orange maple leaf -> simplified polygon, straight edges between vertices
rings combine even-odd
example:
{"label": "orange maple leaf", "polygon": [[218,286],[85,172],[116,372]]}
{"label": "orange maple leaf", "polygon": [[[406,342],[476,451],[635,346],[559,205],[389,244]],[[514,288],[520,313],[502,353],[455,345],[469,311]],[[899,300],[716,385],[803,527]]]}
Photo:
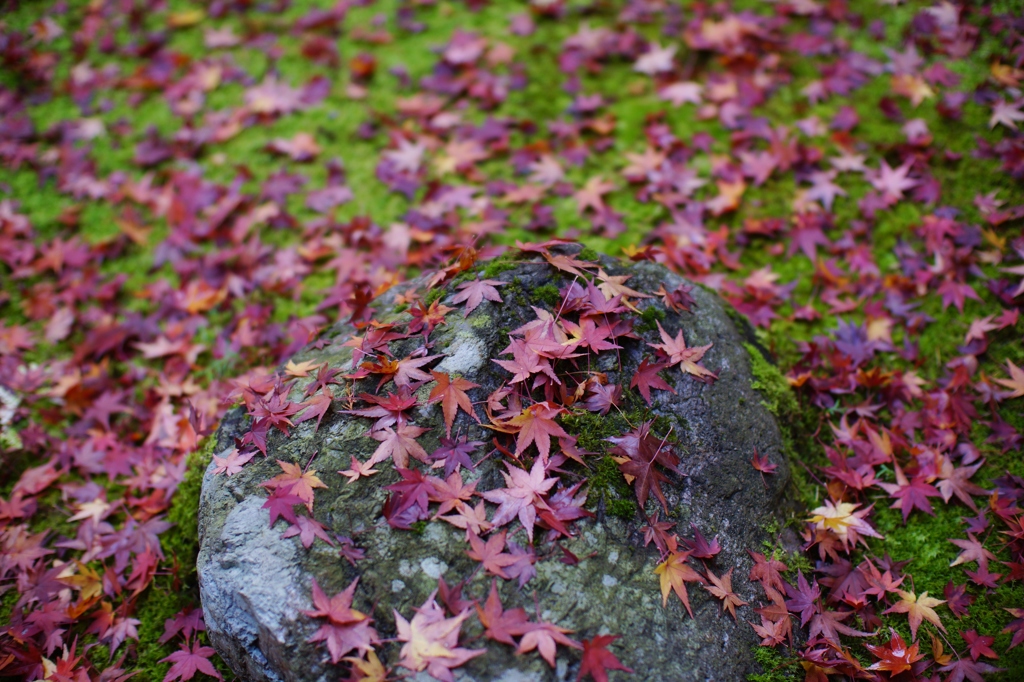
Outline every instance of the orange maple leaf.
{"label": "orange maple leaf", "polygon": [[317,470],[303,472],[299,465],[277,459],[277,463],[284,472],[261,484],[261,485],[271,490],[276,490],[280,489],[282,493],[290,493],[302,499],[311,513],[312,509],[315,488],[328,488],[317,476]]}
{"label": "orange maple leaf", "polygon": [[472,403],[466,391],[481,386],[458,376],[453,381],[448,374],[443,372],[431,371],[437,385],[433,389],[428,398],[428,403],[441,402],[445,421],[447,437],[451,438],[451,429],[459,407],[480,424],[480,420],[475,413]]}

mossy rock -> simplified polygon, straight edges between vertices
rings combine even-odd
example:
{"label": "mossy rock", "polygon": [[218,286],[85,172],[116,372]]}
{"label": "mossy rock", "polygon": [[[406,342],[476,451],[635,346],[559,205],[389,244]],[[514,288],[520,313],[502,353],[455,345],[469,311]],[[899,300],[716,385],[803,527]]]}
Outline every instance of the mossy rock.
{"label": "mossy rock", "polygon": [[[606,632],[623,635],[612,648],[624,663],[651,680],[741,680],[760,669],[754,657],[758,640],[746,620],[756,620],[752,605],[738,608],[738,621],[722,613],[718,600],[691,583],[692,620],[674,595],[663,608],[657,575],[658,550],[643,543],[645,520],[609,456],[607,438],[649,419],[660,436],[670,433],[685,476],[670,474],[664,490],[675,531],[691,537],[691,522],[709,539],[717,535],[723,551],[707,564],[718,576],[733,568],[733,588],[743,600],[755,603],[758,595],[747,577],[751,564],[747,549],[758,550],[788,504],[790,475],[779,426],[770,408],[784,398],[759,392],[748,345],[754,337],[713,292],[694,286],[694,311],[677,313],[662,307],[659,298],[641,299],[637,321],[658,320],[671,335],[682,329],[688,345],[713,344],[702,363],[720,378],[707,385],[675,369],[662,373],[677,392],[654,391],[650,408],[628,386],[635,369],[659,339],[656,325],[637,325],[636,339],[620,337],[621,351],[602,353],[591,365],[625,387],[621,413],[602,418],[579,410],[561,418],[563,426],[596,454],[588,458],[590,470],[568,461],[563,479],[571,483],[587,477],[593,518],[574,523],[576,537],[559,543],[582,560],[574,566],[562,562],[563,553],[538,530],[536,575],[522,590],[512,581],[499,586],[505,609],[520,606],[587,639]],[[349,484],[336,471],[348,468],[353,454],[365,462],[379,443],[365,436],[371,421],[342,413],[338,402],[314,434],[312,421],[298,425],[289,439],[276,432],[269,438],[267,459],[259,458],[231,478],[206,472],[200,503],[199,580],[209,637],[224,659],[243,678],[255,680],[337,680],[343,669],[331,665],[326,648],[306,642],[320,625],[300,612],[311,607],[313,578],[331,595],[360,577],[354,607],[372,614],[381,638],[395,637],[394,609],[409,618],[436,588],[441,575],[451,585],[473,574],[462,596],[483,601],[492,580],[467,555],[464,532],[437,520],[412,532],[391,529],[381,516],[387,486],[399,479],[388,461],[378,467],[383,473]],[[504,295],[505,304],[484,302],[466,319],[459,309],[431,334],[432,352],[446,355],[433,369],[461,375],[480,385],[468,393],[478,404],[510,377],[493,359],[508,345],[507,332],[535,318],[531,291],[572,281],[544,262],[525,255],[521,261],[505,259],[499,279],[517,283],[527,296]],[[304,550],[298,538],[281,539],[284,522],[271,529],[260,484],[278,473],[277,459],[304,465],[316,451],[312,467],[329,487],[316,493],[314,517],[338,535],[353,537],[366,556],[353,567],[321,540]],[[560,648],[554,670],[535,655],[515,655],[513,648],[488,641],[488,652],[455,671],[458,680],[557,680],[574,678],[580,663],[579,651]],[[605,257],[602,264],[609,274],[632,275],[628,285],[643,292],[673,289],[686,281],[654,263],[624,264]],[[356,330],[342,324],[332,328],[322,349],[307,349],[296,357],[350,370],[352,349],[344,344]],[[483,490],[503,487],[501,455],[493,454],[462,475]],[[432,429],[419,439],[429,453],[445,430],[439,405],[424,405],[411,411],[415,424]],[[217,442],[230,444],[245,431],[248,419],[239,408],[223,421]],[[460,412],[454,427],[478,440],[490,441],[492,434]],[[379,314],[393,313],[396,294],[425,283],[421,279],[394,289],[373,304]],[[755,448],[779,465],[775,475],[763,478],[749,463]],[[377,649],[383,662],[397,663],[399,644],[391,641]],[[408,339],[391,344],[397,358],[409,353],[421,340]],[[483,629],[472,618],[463,628],[464,637],[479,636]],[[455,290],[450,286],[435,296],[449,306]],[[644,513],[651,515],[661,507],[652,496]],[[522,544],[528,542],[521,528],[509,534]],[[641,314],[656,305],[658,314]]]}

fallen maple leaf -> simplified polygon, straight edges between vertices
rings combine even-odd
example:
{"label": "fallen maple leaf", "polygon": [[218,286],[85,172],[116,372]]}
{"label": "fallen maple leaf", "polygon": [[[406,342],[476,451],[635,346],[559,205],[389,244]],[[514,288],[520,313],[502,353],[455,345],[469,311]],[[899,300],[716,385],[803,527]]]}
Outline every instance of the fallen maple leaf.
{"label": "fallen maple leaf", "polygon": [[510,554],[504,553],[506,531],[503,530],[491,536],[485,544],[474,532],[469,531],[469,541],[472,549],[467,551],[467,555],[475,561],[480,562],[485,571],[506,580],[511,579],[502,569],[517,562],[517,559]]}
{"label": "fallen maple leaf", "polygon": [[814,523],[817,529],[832,531],[846,548],[864,540],[859,536],[866,536],[882,538],[863,518],[870,513],[872,507],[857,511],[859,504],[843,502],[836,504],[830,500],[826,500],[825,505],[812,510],[812,515],[808,522]]}
{"label": "fallen maple leaf", "polygon": [[968,533],[968,539],[949,539],[950,542],[961,548],[962,551],[950,565],[950,567],[974,561],[976,561],[980,569],[987,569],[989,560],[997,560],[996,556],[982,545],[972,533]]}
{"label": "fallen maple leaf", "polygon": [[665,363],[659,363],[651,364],[647,358],[644,358],[638,367],[631,380],[630,388],[638,388],[641,394],[648,405],[652,404],[650,389],[667,390],[675,394],[675,390],[658,373],[669,365]]}
{"label": "fallen maple leaf", "polygon": [[240,472],[243,468],[255,455],[255,451],[250,451],[244,454],[240,453],[239,449],[235,448],[224,458],[217,455],[212,456],[215,467],[213,471],[213,475],[223,474],[231,476]]}
{"label": "fallen maple leaf", "polygon": [[289,463],[281,460],[276,460],[283,472],[271,479],[260,484],[270,490],[283,494],[288,494],[296,496],[306,504],[307,508],[311,513],[314,497],[314,489],[328,487],[316,476],[317,470],[304,471],[296,464]]}
{"label": "fallen maple leaf", "polygon": [[659,464],[667,469],[679,473],[677,468],[680,460],[674,453],[671,446],[666,446],[666,439],[657,437],[649,432],[654,421],[648,421],[621,437],[614,437],[607,439],[617,446],[609,452],[623,456],[627,459],[619,464],[620,471],[635,478],[634,490],[641,508],[645,505],[649,495],[652,490],[661,503],[667,514],[668,506],[661,487],[661,483],[668,480],[667,476],[655,468],[655,464]]}
{"label": "fallen maple leaf", "polygon": [[451,439],[451,429],[459,407],[480,424],[480,420],[474,412],[472,403],[466,391],[480,386],[461,377],[451,380],[449,374],[442,372],[430,371],[436,383],[429,396],[428,403],[441,402],[444,416],[447,437]]}
{"label": "fallen maple leaf", "polygon": [[475,280],[458,285],[459,292],[452,299],[453,304],[465,302],[464,318],[468,316],[485,299],[492,302],[503,303],[501,296],[495,287],[507,284],[506,282],[488,279],[481,281],[479,277]]}
{"label": "fallen maple leaf", "polygon": [[326,618],[327,622],[307,641],[314,642],[326,642],[332,663],[338,663],[346,654],[355,649],[361,656],[373,650],[373,645],[379,643],[377,631],[369,625],[373,619],[359,611],[351,608],[354,593],[359,581],[357,576],[345,590],[329,598],[324,594],[314,577],[312,592],[314,609],[301,611],[304,615],[316,618]]}
{"label": "fallen maple leaf", "polygon": [[164,677],[162,682],[171,682],[176,679],[184,682],[193,678],[198,671],[221,680],[224,679],[209,660],[216,653],[213,648],[201,645],[198,638],[192,642],[191,650],[187,642],[183,642],[179,651],[175,652],[160,660],[161,664],[169,661],[172,665]]}
{"label": "fallen maple leaf", "polygon": [[923,592],[920,596],[908,591],[897,591],[900,601],[882,613],[908,613],[912,639],[916,639],[918,628],[925,619],[943,632],[945,631],[940,618],[933,608],[946,602],[929,596],[927,592]]}
{"label": "fallen maple leaf", "polygon": [[398,611],[393,611],[397,629],[397,639],[404,643],[400,651],[399,665],[415,672],[426,670],[428,674],[443,682],[454,682],[452,669],[461,666],[471,659],[485,653],[486,649],[472,650],[457,646],[462,623],[469,618],[470,610],[465,609],[453,618],[444,618],[444,612],[434,599],[434,591],[420,608],[416,609],[416,615],[408,622]]}
{"label": "fallen maple leaf", "polygon": [[379,472],[372,468],[372,464],[360,462],[356,456],[352,454],[350,468],[346,470],[339,470],[338,473],[347,478],[349,483],[355,482],[362,477],[368,477]]}
{"label": "fallen maple leaf", "polygon": [[659,575],[661,590],[663,598],[663,607],[667,606],[669,592],[674,591],[685,607],[691,618],[693,618],[685,582],[696,582],[705,583],[701,575],[686,563],[690,553],[686,551],[678,552],[674,551],[669,553],[665,560],[654,569],[655,574]]}
{"label": "fallen maple leaf", "polygon": [[396,467],[404,469],[408,467],[410,456],[424,463],[429,463],[429,458],[426,452],[415,439],[430,430],[407,423],[401,423],[396,430],[389,427],[370,432],[369,436],[381,443],[364,466],[369,467],[391,457]]}
{"label": "fallen maple leaf", "polygon": [[502,424],[511,427],[518,427],[518,432],[515,455],[519,458],[530,444],[535,444],[542,461],[547,462],[550,452],[550,442],[552,437],[568,438],[569,434],[554,420],[557,416],[567,411],[547,401],[543,401],[532,405],[524,409],[521,414],[506,421]]}
{"label": "fallen maple leaf", "polygon": [[894,629],[890,628],[891,635],[890,640],[887,644],[875,646],[869,644],[865,645],[868,650],[880,660],[868,667],[869,670],[878,670],[887,671],[893,676],[912,669],[912,664],[924,657],[919,651],[919,644],[915,641],[908,647],[902,638]]}
{"label": "fallen maple leaf", "polygon": [[620,662],[614,654],[607,650],[607,646],[622,636],[618,635],[598,635],[591,639],[582,641],[583,654],[580,668],[577,677],[577,682],[582,679],[584,675],[590,674],[594,682],[608,682],[607,670],[617,670],[630,673],[635,672]]}
{"label": "fallen maple leaf", "polygon": [[1006,360],[1007,366],[1010,375],[1009,379],[994,378],[994,381],[1007,388],[1011,389],[1012,393],[1004,397],[1011,399],[1024,396],[1024,370],[1014,364],[1011,360]]}
{"label": "fallen maple leaf", "polygon": [[583,645],[566,636],[574,631],[557,626],[551,623],[544,622],[534,624],[522,637],[516,650],[516,654],[523,654],[536,649],[542,657],[552,668],[556,667],[555,657],[557,644],[577,649],[581,649]]}
{"label": "fallen maple leaf", "polygon": [[731,580],[733,569],[731,568],[719,578],[710,570],[707,571],[707,577],[713,585],[705,587],[711,594],[722,601],[723,610],[731,613],[736,621],[737,617],[735,607],[748,604],[740,598],[732,589]]}
{"label": "fallen maple leaf", "polygon": [[694,376],[699,379],[706,380],[714,380],[718,377],[709,370],[697,364],[713,344],[687,348],[681,328],[675,338],[670,337],[666,331],[662,328],[660,322],[656,322],[663,342],[659,344],[647,344],[652,347],[662,351],[668,359],[668,365],[672,366],[678,364],[683,372]]}

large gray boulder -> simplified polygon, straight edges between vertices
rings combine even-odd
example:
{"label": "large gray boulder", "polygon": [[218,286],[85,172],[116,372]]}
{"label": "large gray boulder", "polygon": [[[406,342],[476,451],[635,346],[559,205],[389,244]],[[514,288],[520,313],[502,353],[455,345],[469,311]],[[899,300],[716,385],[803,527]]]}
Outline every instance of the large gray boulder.
{"label": "large gray boulder", "polygon": [[[714,293],[694,285],[692,312],[671,312],[657,297],[635,301],[644,315],[636,318],[638,340],[620,340],[623,350],[603,353],[592,366],[624,386],[623,413],[603,417],[579,411],[561,422],[583,448],[598,452],[587,457],[589,471],[570,461],[563,466],[568,484],[588,477],[592,517],[573,522],[575,537],[558,543],[581,560],[574,566],[560,560],[567,556],[538,529],[536,575],[521,590],[516,582],[497,580],[505,609],[521,606],[531,615],[573,630],[579,639],[610,633],[623,636],[610,649],[644,680],[740,680],[757,669],[752,655],[758,639],[746,621],[753,620],[758,595],[747,577],[752,563],[746,550],[761,551],[785,498],[790,478],[778,424],[756,388],[752,365],[763,364],[748,326]],[[347,407],[337,399],[314,434],[315,420],[302,423],[287,437],[272,431],[266,460],[259,456],[230,478],[207,469],[201,496],[198,570],[206,625],[214,646],[239,677],[251,680],[337,680],[344,667],[331,665],[326,647],[306,641],[321,624],[300,612],[310,609],[313,578],[332,596],[360,577],[353,607],[371,615],[382,639],[396,636],[394,609],[409,619],[444,579],[450,586],[469,576],[462,598],[484,601],[492,581],[467,554],[466,533],[440,520],[417,525],[414,531],[394,530],[383,520],[384,486],[400,480],[390,460],[377,465],[381,474],[349,484],[336,472],[349,467],[352,454],[365,462],[379,443],[366,436],[372,420],[341,413]],[[717,535],[722,551],[706,564],[718,576],[733,568],[733,590],[750,605],[738,608],[739,621],[723,613],[719,602],[695,582],[688,585],[694,618],[690,618],[675,595],[662,607],[655,544],[644,546],[644,521],[628,486],[606,453],[613,446],[603,438],[627,430],[629,423],[654,419],[661,436],[670,429],[685,477],[671,473],[663,487],[675,533],[692,538],[691,522],[710,540]],[[450,285],[440,300],[457,309],[431,335],[437,370],[460,375],[482,386],[468,393],[478,404],[512,376],[492,361],[509,343],[508,332],[536,318],[533,306],[551,309],[552,285],[565,287],[573,278],[524,253],[519,260],[479,266],[480,271],[510,284],[500,288],[504,304],[484,301],[467,319],[452,300],[456,290]],[[306,550],[298,537],[282,539],[285,521],[269,528],[263,483],[280,472],[276,459],[303,465],[317,452],[312,467],[329,488],[317,490],[313,516],[333,532],[353,539],[366,556],[353,565],[320,539]],[[458,680],[573,680],[580,665],[580,651],[560,647],[554,670],[535,653],[517,656],[512,647],[485,640],[474,615],[462,628],[462,645],[489,650],[453,672]],[[713,384],[702,383],[674,368],[661,372],[677,393],[655,390],[650,410],[628,383],[643,357],[654,354],[646,342],[660,343],[656,319],[672,335],[682,329],[688,346],[713,344],[701,363],[719,376]],[[686,281],[654,263],[623,264],[604,257],[604,268],[611,275],[631,275],[627,285],[642,292],[672,291]],[[353,328],[341,323],[324,336],[328,343],[300,352],[295,361],[313,360],[351,371]],[[431,429],[418,440],[431,453],[445,429],[440,404],[418,406],[411,415],[417,425]],[[503,487],[501,455],[495,453],[462,475],[483,490]],[[222,455],[246,431],[249,418],[239,407],[226,417],[217,436]],[[425,282],[400,285],[373,303],[377,318],[407,321],[410,316],[394,305],[395,296]],[[473,456],[480,461],[494,435],[459,412],[455,428],[489,444]],[[765,478],[750,465],[755,448],[779,467]],[[423,341],[420,336],[391,343],[395,357],[402,358]],[[377,647],[382,662],[396,664],[400,642]],[[375,390],[376,378],[361,381],[354,393]],[[652,515],[662,507],[652,494],[645,510]],[[292,398],[298,400],[307,379],[297,381]],[[522,528],[508,536],[528,544]],[[624,673],[612,672],[611,679],[628,679]],[[429,385],[418,393],[424,404]],[[482,404],[476,412],[487,423]]]}

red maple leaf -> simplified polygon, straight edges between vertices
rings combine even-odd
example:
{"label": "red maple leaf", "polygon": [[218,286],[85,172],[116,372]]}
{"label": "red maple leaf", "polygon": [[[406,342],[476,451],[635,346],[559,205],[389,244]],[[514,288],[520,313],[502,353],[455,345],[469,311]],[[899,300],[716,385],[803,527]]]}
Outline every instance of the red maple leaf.
{"label": "red maple leaf", "polygon": [[637,429],[621,437],[608,438],[616,446],[610,452],[628,458],[619,464],[620,470],[628,476],[635,477],[634,490],[640,505],[644,506],[652,489],[668,514],[667,503],[660,485],[669,478],[654,467],[656,463],[678,474],[679,459],[667,444],[665,438],[659,438],[649,432],[654,421],[643,422]]}
{"label": "red maple leaf", "polygon": [[887,671],[893,676],[912,669],[912,664],[924,657],[919,651],[919,643],[914,641],[909,647],[894,629],[890,628],[891,636],[889,643],[877,646],[866,644],[866,648],[876,657],[880,658],[867,669]]}
{"label": "red maple leaf", "polygon": [[811,619],[818,609],[818,601],[821,596],[821,590],[816,580],[810,585],[801,570],[799,570],[797,588],[785,582],[785,589],[789,599],[786,600],[786,606],[789,612],[801,615],[801,626],[805,626]]}
{"label": "red maple leaf", "polygon": [[548,359],[540,356],[528,343],[518,339],[512,339],[509,352],[513,353],[513,360],[506,360],[492,359],[492,361],[510,372],[514,375],[510,383],[514,384],[527,381],[534,374],[542,373],[551,378],[554,383],[561,384],[560,380],[552,369]]}
{"label": "red maple leaf", "polygon": [[193,678],[197,671],[221,680],[224,679],[209,660],[216,652],[212,647],[202,646],[196,638],[190,649],[187,642],[181,644],[181,649],[160,660],[161,663],[168,662],[173,664],[164,677],[163,682],[171,682],[176,679],[184,682]]}
{"label": "red maple leaf", "polygon": [[924,476],[920,474],[914,477],[913,481],[908,481],[899,465],[895,463],[894,467],[897,483],[893,484],[879,482],[878,485],[888,492],[891,497],[897,499],[890,508],[901,508],[904,523],[906,523],[910,514],[915,507],[933,516],[935,514],[927,497],[940,497],[940,492],[925,480]]}
{"label": "red maple leaf", "polygon": [[749,580],[760,582],[762,587],[782,591],[785,589],[785,583],[780,574],[788,570],[786,564],[774,558],[768,559],[762,554],[748,550],[748,553],[755,562],[750,571]]}
{"label": "red maple leaf", "polygon": [[998,654],[991,648],[995,641],[995,637],[980,635],[973,629],[960,633],[968,647],[971,658],[976,661],[982,656],[994,659],[999,658]]}
{"label": "red maple leaf", "polygon": [[956,585],[950,580],[944,588],[944,595],[947,605],[950,610],[957,618],[961,618],[967,615],[970,607],[975,600],[974,596],[966,592],[966,584]]}
{"label": "red maple leaf", "polygon": [[469,455],[484,443],[480,441],[469,441],[467,435],[462,435],[455,438],[440,438],[440,447],[429,455],[432,461],[444,461],[446,479],[462,467],[473,469],[475,465]]}
{"label": "red maple leaf", "polygon": [[271,528],[280,516],[290,523],[296,523],[296,515],[293,507],[299,504],[304,504],[304,500],[289,492],[283,492],[280,490],[274,490],[262,507],[269,510],[270,516],[270,524]]}
{"label": "red maple leaf", "polygon": [[968,533],[968,540],[958,539],[949,539],[950,542],[961,548],[962,551],[949,566],[954,566],[969,562],[976,561],[980,568],[987,569],[989,560],[996,560],[996,556],[982,545],[973,534]]}
{"label": "red maple leaf", "polygon": [[325,386],[321,393],[308,399],[304,402],[300,404],[300,407],[305,408],[301,415],[293,421],[297,424],[314,418],[318,418],[314,433],[318,430],[324,416],[332,403],[333,395],[329,388]]}
{"label": "red maple leaf", "polygon": [[484,499],[500,505],[490,522],[495,527],[500,527],[518,516],[532,542],[538,506],[546,507],[543,497],[558,480],[554,477],[546,478],[544,461],[538,456],[529,472],[506,463],[509,472],[502,474],[506,483],[506,488],[486,491],[480,494]]}
{"label": "red maple leaf", "polygon": [[309,549],[317,537],[323,540],[329,545],[334,545],[333,541],[327,533],[325,527],[316,520],[306,516],[298,516],[295,522],[283,533],[281,537],[286,539],[298,535],[304,548]]}
{"label": "red maple leaf", "polygon": [[163,635],[158,639],[162,645],[168,642],[180,633],[186,641],[190,641],[192,633],[206,631],[202,609],[188,606],[173,617],[165,620]]}
{"label": "red maple leaf", "polygon": [[635,672],[623,664],[619,660],[613,653],[607,650],[608,646],[617,639],[621,637],[620,635],[598,635],[591,639],[583,641],[583,655],[576,682],[583,679],[584,674],[590,674],[594,682],[608,682],[607,670],[617,670],[630,673]]}
{"label": "red maple leaf", "polygon": [[573,631],[545,622],[531,624],[531,628],[521,639],[516,651],[517,654],[523,654],[536,649],[553,669],[556,665],[555,655],[557,644],[581,650],[581,644],[566,636]]}
{"label": "red maple leaf", "polygon": [[492,302],[503,303],[501,296],[495,287],[507,284],[506,282],[488,279],[481,281],[479,277],[475,280],[458,285],[459,293],[452,298],[453,303],[465,302],[465,318],[485,299]]}
{"label": "red maple leaf", "polygon": [[733,568],[730,568],[726,573],[719,577],[709,570],[706,571],[707,578],[712,584],[709,586],[705,584],[705,589],[714,596],[722,601],[723,611],[729,612],[736,621],[737,617],[735,607],[748,604],[734,592],[731,584]]}
{"label": "red maple leaf", "polygon": [[751,462],[751,464],[756,471],[760,472],[763,484],[767,487],[767,485],[764,479],[764,474],[774,474],[779,464],[771,463],[769,462],[767,454],[761,456],[755,446]]}
{"label": "red maple leaf", "polygon": [[301,611],[304,615],[316,618],[326,618],[327,622],[307,641],[314,642],[326,642],[333,663],[337,663],[349,652],[357,649],[361,657],[373,649],[373,645],[379,643],[377,632],[371,626],[372,620],[369,616],[351,608],[354,593],[359,581],[358,576],[345,590],[329,598],[324,594],[314,577],[312,593],[314,609]]}
{"label": "red maple leaf", "polygon": [[692,375],[700,380],[711,381],[718,379],[716,375],[702,366],[697,364],[713,344],[695,347],[687,347],[681,329],[674,338],[670,337],[666,331],[662,328],[660,322],[657,323],[663,344],[647,344],[661,351],[667,356],[669,367],[678,364],[683,372]]}
{"label": "red maple leaf", "polygon": [[545,400],[525,408],[522,413],[502,423],[503,426],[518,427],[517,445],[515,456],[520,457],[530,444],[535,444],[542,460],[546,462],[549,456],[551,437],[568,438],[569,434],[556,422],[554,418],[567,411]]}
{"label": "red maple leaf", "polygon": [[496,581],[492,579],[492,585],[483,609],[477,604],[476,609],[481,623],[485,628],[484,636],[495,641],[514,646],[517,644],[512,637],[520,636],[529,631],[533,624],[529,622],[525,609],[519,608],[504,610],[497,589]]}
{"label": "red maple leaf", "polygon": [[305,472],[297,465],[281,460],[276,461],[284,472],[265,482],[260,485],[274,491],[279,491],[283,494],[287,493],[296,496],[306,504],[308,510],[312,511],[314,496],[314,489],[327,487],[316,475],[316,469]]}
{"label": "red maple leaf", "polygon": [[1010,644],[1007,648],[1007,650],[1014,648],[1024,641],[1024,608],[1004,608],[1004,610],[1011,614],[1015,619],[1008,624],[1001,632],[1005,634],[1013,632],[1013,636]]}
{"label": "red maple leaf", "polygon": [[504,553],[506,532],[503,530],[491,536],[485,544],[476,534],[470,531],[469,540],[472,549],[467,551],[467,555],[472,559],[481,563],[487,572],[507,580],[511,577],[505,573],[504,568],[517,562],[517,558],[510,554]]}
{"label": "red maple leaf", "polygon": [[960,658],[939,668],[938,671],[950,673],[945,682],[962,682],[966,679],[972,682],[984,682],[984,675],[1004,671],[1002,669],[980,661],[975,661],[965,658]]}
{"label": "red maple leaf", "polygon": [[675,391],[658,373],[667,367],[667,363],[657,363],[651,364],[647,358],[644,358],[638,367],[631,380],[630,388],[638,388],[643,397],[648,405],[652,405],[652,400],[650,391],[652,388],[660,390],[667,390],[675,394]]}
{"label": "red maple leaf", "polygon": [[435,517],[446,513],[454,509],[461,509],[471,500],[476,488],[478,481],[473,481],[464,486],[462,477],[459,472],[453,472],[444,480],[434,477],[429,478],[432,489],[429,495],[429,501],[440,503],[440,508],[436,511]]}
{"label": "red maple leaf", "polygon": [[418,470],[397,467],[397,471],[402,477],[403,481],[385,486],[385,490],[397,492],[399,501],[393,513],[399,515],[411,506],[415,505],[425,512],[429,505],[429,497],[434,491],[434,486],[431,479]]}
{"label": "red maple leaf", "polygon": [[453,309],[442,304],[438,298],[426,308],[423,301],[418,302],[409,312],[413,319],[408,326],[408,333],[413,334],[422,331],[424,336],[428,336],[437,325],[446,323],[444,319],[448,312],[451,312]]}

